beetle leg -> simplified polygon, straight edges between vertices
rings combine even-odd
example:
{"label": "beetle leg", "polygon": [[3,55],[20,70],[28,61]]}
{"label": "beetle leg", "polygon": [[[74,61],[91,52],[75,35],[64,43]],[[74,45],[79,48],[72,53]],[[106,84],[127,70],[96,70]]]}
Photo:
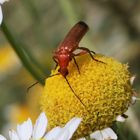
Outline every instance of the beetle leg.
{"label": "beetle leg", "polygon": [[80,56],[88,53],[86,52],[88,51],[83,50],[75,54],[73,55],[75,56]]}
{"label": "beetle leg", "polygon": [[72,57],[77,68],[80,75],[80,71],[77,61],[76,63],[75,55],[74,53]]}
{"label": "beetle leg", "polygon": [[54,69],[56,70],[56,69],[58,65],[58,64],[57,62]]}
{"label": "beetle leg", "polygon": [[[82,52],[81,52],[75,55],[78,55],[76,56],[84,54],[89,53],[89,54],[93,60],[97,61],[98,62],[104,63],[105,65],[105,63],[101,61],[94,58],[92,54],[92,53],[95,54],[97,54],[95,52],[88,49],[89,48],[81,47],[76,48],[82,50]],[[84,52],[83,53],[83,51],[84,51]]]}
{"label": "beetle leg", "polygon": [[57,66],[58,66],[58,62],[56,61],[54,57],[53,56],[53,60],[54,60],[56,64],[54,69],[56,70]]}
{"label": "beetle leg", "polygon": [[64,77],[66,81],[74,95],[79,101],[81,103],[88,113],[91,113],[87,108],[86,106],[80,98],[75,92],[71,86],[67,78],[68,77]]}
{"label": "beetle leg", "polygon": [[[92,54],[93,52],[87,48],[83,47],[79,47],[76,49],[79,49],[83,51],[85,52],[83,53],[90,53],[88,54],[92,57],[91,58],[95,60],[95,59]],[[94,52],[94,54],[95,54],[95,53]]]}

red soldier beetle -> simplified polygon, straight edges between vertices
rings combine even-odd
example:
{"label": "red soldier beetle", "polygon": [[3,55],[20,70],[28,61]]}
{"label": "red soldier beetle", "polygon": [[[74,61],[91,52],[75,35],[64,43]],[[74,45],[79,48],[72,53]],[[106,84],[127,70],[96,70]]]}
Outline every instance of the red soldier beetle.
{"label": "red soldier beetle", "polygon": [[[68,75],[68,70],[67,68],[69,63],[73,58],[74,60],[74,61],[79,72],[80,73],[78,65],[76,62],[75,56],[81,55],[87,53],[89,53],[92,58],[93,59],[97,61],[99,61],[100,60],[96,60],[93,56],[92,53],[95,54],[95,52],[91,51],[87,48],[83,47],[79,47],[79,43],[88,30],[89,29],[87,24],[81,21],[79,22],[75,25],[72,28],[68,33],[65,38],[59,45],[57,49],[55,50],[53,58],[56,63],[56,65],[59,65],[60,67],[58,71],[59,72],[65,77]],[[82,50],[82,51],[76,54],[73,52],[78,49]]]}
{"label": "red soldier beetle", "polygon": [[[56,63],[56,67],[59,66],[58,73],[54,75],[49,76],[48,78],[52,77],[53,76],[61,74],[64,77],[70,88],[79,101],[81,102],[84,107],[86,107],[79,97],[74,91],[69,82],[67,78],[68,72],[68,68],[69,62],[73,59],[75,63],[79,73],[80,73],[80,71],[77,63],[75,57],[76,56],[82,55],[86,53],[90,53],[89,54],[93,60],[100,62],[101,62],[93,57],[92,53],[94,54],[96,53],[92,51],[87,48],[83,47],[79,47],[79,43],[83,37],[89,29],[87,24],[82,21],[80,21],[72,27],[72,28],[68,33],[64,39],[58,46],[54,53],[53,58]],[[76,54],[73,52],[78,49],[83,51]],[[39,82],[36,82],[27,89],[28,90],[33,86],[37,84]],[[104,63],[103,61],[102,63]]]}

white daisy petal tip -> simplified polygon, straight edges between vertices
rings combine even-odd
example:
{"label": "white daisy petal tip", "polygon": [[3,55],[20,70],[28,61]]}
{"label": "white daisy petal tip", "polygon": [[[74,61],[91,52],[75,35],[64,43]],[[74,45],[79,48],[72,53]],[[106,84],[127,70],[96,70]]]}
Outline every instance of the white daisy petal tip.
{"label": "white daisy petal tip", "polygon": [[4,136],[0,135],[0,140],[6,140],[6,138]]}
{"label": "white daisy petal tip", "polygon": [[73,124],[76,126],[78,126],[82,120],[81,118],[76,117],[72,118],[69,122],[68,120],[67,124],[64,126],[68,128],[69,127]]}
{"label": "white daisy petal tip", "polygon": [[131,104],[134,105],[136,103],[137,97],[136,96],[132,96],[131,100]]}
{"label": "white daisy petal tip", "polygon": [[0,26],[2,23],[3,17],[1,5],[0,7]]}
{"label": "white daisy petal tip", "polygon": [[86,140],[86,138],[79,138],[81,139],[77,139],[80,140]]}
{"label": "white daisy petal tip", "polygon": [[58,135],[62,132],[62,128],[60,127],[56,127],[54,128],[47,133],[44,137],[44,139],[49,140],[55,139],[54,140],[58,138]]}
{"label": "white daisy petal tip", "polygon": [[[61,132],[55,140],[70,140],[70,134],[68,129],[67,128],[63,128]],[[53,139],[52,138],[52,140],[53,140]]]}
{"label": "white daisy petal tip", "polygon": [[19,138],[16,132],[17,131],[11,130],[10,129],[9,134],[10,140],[19,140]]}
{"label": "white daisy petal tip", "polygon": [[3,16],[1,5],[5,2],[10,0],[0,0],[0,26],[2,24]]}
{"label": "white daisy petal tip", "polygon": [[39,139],[45,134],[48,122],[47,118],[45,114],[45,112],[42,112],[39,116],[37,120],[36,121],[35,125],[34,126],[33,135],[33,139]]}
{"label": "white daisy petal tip", "polygon": [[0,4],[4,4],[2,3],[7,2],[10,0],[0,0]]}
{"label": "white daisy petal tip", "polygon": [[130,83],[132,86],[136,77],[136,75],[133,75],[130,79]]}
{"label": "white daisy petal tip", "polygon": [[117,140],[118,137],[117,136],[115,132],[110,128],[106,128],[102,130],[102,134],[103,132],[107,134],[105,135],[109,135],[108,136],[107,138],[113,140]]}
{"label": "white daisy petal tip", "polygon": [[96,131],[91,134],[90,133],[90,138],[93,139],[98,140],[102,140],[102,136],[101,131],[98,130]]}
{"label": "white daisy petal tip", "polygon": [[90,138],[97,140],[103,140],[107,139],[112,140],[117,140],[118,137],[117,136],[114,131],[110,128],[106,128],[102,130],[98,130],[91,134],[90,133]]}
{"label": "white daisy petal tip", "polygon": [[122,115],[118,115],[116,118],[116,121],[121,122],[123,122],[127,119],[122,116]]}
{"label": "white daisy petal tip", "polygon": [[68,129],[69,131],[69,140],[71,138],[73,134],[79,126],[80,122],[81,124],[82,119],[80,118],[75,117],[73,118],[65,125],[64,129]]}
{"label": "white daisy petal tip", "polygon": [[22,124],[18,125],[17,126],[17,133],[19,137],[20,140],[27,140],[31,138],[32,130],[32,122],[30,118],[28,120],[23,122]]}

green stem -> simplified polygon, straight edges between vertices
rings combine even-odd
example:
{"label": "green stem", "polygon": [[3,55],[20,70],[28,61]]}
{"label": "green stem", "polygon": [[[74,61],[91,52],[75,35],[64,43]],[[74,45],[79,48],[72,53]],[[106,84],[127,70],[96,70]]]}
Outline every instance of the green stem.
{"label": "green stem", "polygon": [[28,60],[31,64],[36,70],[41,77],[43,77],[47,75],[45,74],[49,74],[47,70],[46,72],[46,68],[45,70],[43,66],[42,68],[42,65],[36,61],[34,56],[30,53],[28,49],[25,48],[28,48],[25,44],[17,39],[17,37],[15,38],[18,40],[18,44],[21,44],[19,45],[23,47],[21,48],[23,52],[24,54],[25,52],[26,57],[27,55]]}
{"label": "green stem", "polygon": [[4,20],[1,26],[3,32],[5,36],[15,51],[18,56],[25,67],[33,76],[39,83],[44,84],[44,82],[40,79],[42,79],[39,73],[32,65],[33,65],[30,61],[30,56],[27,56],[27,54],[23,48],[22,48],[20,43],[18,41],[13,35],[8,27],[5,23]]}
{"label": "green stem", "polygon": [[[37,42],[39,42],[40,46],[49,46],[47,42],[46,43],[46,38],[44,38],[45,34],[44,36],[44,30],[41,20],[41,16],[39,12],[35,6],[33,2],[33,0],[23,0],[22,3],[24,5],[25,9],[28,13],[32,19],[33,23],[32,24],[32,31]],[[38,64],[38,66],[41,70],[42,71],[44,76],[46,76],[46,74],[49,75],[49,73],[46,69],[46,67],[42,67],[44,66]],[[31,53],[29,56],[31,57]],[[26,52],[28,51],[27,49]]]}

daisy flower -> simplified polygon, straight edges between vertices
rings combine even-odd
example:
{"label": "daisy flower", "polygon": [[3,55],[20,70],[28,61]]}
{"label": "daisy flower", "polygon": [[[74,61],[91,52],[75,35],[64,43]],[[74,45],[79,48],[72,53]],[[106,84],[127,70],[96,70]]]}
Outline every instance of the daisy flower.
{"label": "daisy flower", "polygon": [[[81,121],[81,119],[76,117],[71,119],[64,127],[59,127],[59,126],[54,128],[48,132],[46,134],[46,130],[48,123],[48,121],[46,116],[44,112],[40,114],[40,115],[36,121],[35,125],[33,126],[30,118],[26,121],[21,124],[17,125],[17,130],[10,130],[9,133],[10,140],[42,140],[40,139],[47,140],[67,140],[71,139],[72,136],[75,131],[78,127]],[[6,140],[6,138],[4,136],[0,135],[0,140]]]}
{"label": "daisy flower", "polygon": [[1,5],[5,2],[10,0],[0,0],[0,25],[2,22],[3,17]]}
{"label": "daisy flower", "polygon": [[[78,69],[73,65],[75,65],[74,61],[71,61],[68,68],[69,74],[67,78],[71,86],[81,101],[83,102],[84,106],[79,101],[74,95],[64,78],[60,75],[54,76],[50,78],[46,79],[46,84],[42,95],[40,101],[42,111],[46,112],[50,122],[49,129],[51,129],[59,124],[65,124],[71,118],[75,115],[82,118],[82,122],[73,137],[73,139],[79,138],[83,138],[89,135],[93,139],[97,140],[112,139],[116,140],[117,136],[110,127],[117,121],[124,122],[127,117],[125,114],[128,109],[130,105],[134,104],[137,99],[136,94],[133,89],[133,84],[135,77],[129,72],[127,64],[123,64],[112,58],[103,55],[95,54],[94,58],[103,62],[105,62],[105,64],[95,61],[87,54],[81,56],[75,57],[80,70],[80,74],[78,74]],[[58,68],[52,71],[52,75],[58,73]]]}

